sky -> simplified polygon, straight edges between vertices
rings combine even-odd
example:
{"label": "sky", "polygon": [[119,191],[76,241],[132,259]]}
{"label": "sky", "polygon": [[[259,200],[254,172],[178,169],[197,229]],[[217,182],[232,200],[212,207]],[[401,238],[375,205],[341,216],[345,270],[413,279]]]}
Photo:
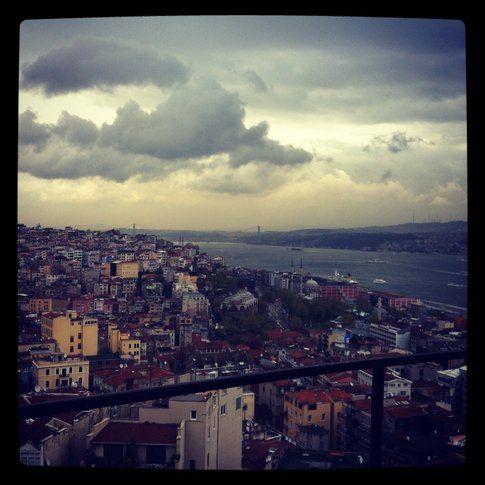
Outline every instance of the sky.
{"label": "sky", "polygon": [[467,220],[467,142],[465,26],[460,20],[434,19],[303,16],[184,16],[47,19],[24,20],[19,31],[18,221],[30,226],[96,228],[131,227],[158,229],[227,230],[280,230],[380,226],[405,222]]}

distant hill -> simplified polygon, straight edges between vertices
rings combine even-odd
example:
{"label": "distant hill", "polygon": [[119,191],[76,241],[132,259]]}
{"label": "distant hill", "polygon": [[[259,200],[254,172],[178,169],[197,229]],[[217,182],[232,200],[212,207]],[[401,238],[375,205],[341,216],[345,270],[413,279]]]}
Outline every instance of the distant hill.
{"label": "distant hill", "polygon": [[[295,247],[313,247],[360,250],[372,251],[383,250],[417,252],[434,252],[446,254],[461,254],[467,251],[467,235],[468,229],[466,221],[452,221],[444,223],[409,223],[397,225],[334,229],[304,229],[288,231],[262,231],[259,235],[255,232],[231,231],[156,230],[152,229],[137,229],[136,233],[153,234],[165,239],[177,242],[182,238],[187,242],[238,242],[242,243],[276,245]],[[131,233],[132,229],[120,228],[120,232]]]}

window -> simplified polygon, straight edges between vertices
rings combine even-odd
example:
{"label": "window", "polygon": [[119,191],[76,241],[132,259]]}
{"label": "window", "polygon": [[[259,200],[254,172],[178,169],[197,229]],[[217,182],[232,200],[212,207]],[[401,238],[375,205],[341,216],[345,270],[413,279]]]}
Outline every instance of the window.
{"label": "window", "polygon": [[322,420],[325,420],[325,415],[323,412],[322,416]]}
{"label": "window", "polygon": [[79,366],[78,369],[79,372],[83,372],[83,366]]}
{"label": "window", "polygon": [[82,338],[82,334],[80,333],[79,332],[77,338],[80,339]]}
{"label": "window", "polygon": [[45,369],[45,375],[48,376],[50,375],[50,369]]}
{"label": "window", "polygon": [[307,420],[310,421],[312,420],[312,415],[311,414],[307,416]]}
{"label": "window", "polygon": [[74,341],[74,337],[72,336],[70,336],[70,342],[73,343]]}
{"label": "window", "polygon": [[74,351],[74,347],[72,346],[70,346],[70,353],[73,353]]}
{"label": "window", "polygon": [[77,349],[80,350],[81,350],[82,346],[82,344],[80,343],[77,344]]}
{"label": "window", "polygon": [[242,398],[240,397],[239,396],[236,400],[236,410],[240,409],[241,408]]}
{"label": "window", "polygon": [[192,420],[196,420],[197,418],[197,411],[195,410],[191,410],[190,415],[190,419]]}
{"label": "window", "polygon": [[193,470],[196,469],[196,461],[194,460],[189,460],[189,469]]}
{"label": "window", "polygon": [[225,404],[221,406],[221,415],[226,415],[227,413],[226,404]]}
{"label": "window", "polygon": [[60,369],[58,368],[55,369],[55,374],[58,375],[59,375],[60,371]]}
{"label": "window", "polygon": [[50,382],[49,381],[45,381],[45,388],[49,388],[50,384]]}
{"label": "window", "polygon": [[308,406],[308,410],[315,410],[317,409],[317,405],[315,404],[309,404]]}
{"label": "window", "polygon": [[78,384],[82,385],[83,381],[82,383],[82,377],[79,377],[77,383],[78,381]]}

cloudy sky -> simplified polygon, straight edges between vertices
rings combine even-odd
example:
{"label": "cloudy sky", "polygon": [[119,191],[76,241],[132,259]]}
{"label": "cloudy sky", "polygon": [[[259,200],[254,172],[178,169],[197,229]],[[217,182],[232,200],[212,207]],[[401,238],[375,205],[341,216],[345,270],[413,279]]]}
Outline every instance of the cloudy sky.
{"label": "cloudy sky", "polygon": [[55,227],[71,226],[163,228],[168,229],[275,229],[355,227],[409,222],[414,215],[416,221],[467,219],[467,172],[465,26],[453,20],[283,16],[168,16],[156,17],[26,20],[20,26],[18,202],[18,222]]}

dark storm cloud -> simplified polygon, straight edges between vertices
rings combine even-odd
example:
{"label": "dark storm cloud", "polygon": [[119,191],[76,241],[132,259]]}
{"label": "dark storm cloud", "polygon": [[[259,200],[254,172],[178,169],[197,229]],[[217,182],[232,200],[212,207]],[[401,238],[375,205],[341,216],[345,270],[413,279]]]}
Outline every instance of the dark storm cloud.
{"label": "dark storm cloud", "polygon": [[50,142],[36,158],[30,151],[22,153],[20,166],[22,170],[44,178],[73,178],[98,175],[112,180],[122,181],[133,176],[148,177],[162,177],[173,171],[183,169],[198,170],[198,159],[216,155],[226,155],[225,166],[228,172],[250,164],[271,167],[299,165],[311,161],[312,155],[304,150],[280,143],[267,137],[269,126],[265,121],[246,129],[244,123],[245,111],[238,96],[227,91],[214,81],[202,79],[192,81],[174,90],[168,99],[151,112],[144,112],[134,100],[119,108],[113,124],[104,123],[99,129],[91,122],[63,111],[56,125],[40,127],[35,124],[35,114],[27,112],[21,115],[27,130],[23,138],[38,140],[50,138]]}
{"label": "dark storm cloud", "polygon": [[30,63],[24,63],[21,67],[21,87],[26,89],[35,88],[43,88],[47,95],[57,95],[96,87],[104,89],[119,85],[141,85],[152,84],[162,87],[168,87],[178,83],[185,82],[187,78],[187,71],[183,64],[173,57],[158,55],[154,50],[114,40],[93,38],[91,39],[78,39],[68,46],[54,49]]}
{"label": "dark storm cloud", "polygon": [[385,182],[389,180],[392,176],[392,174],[391,170],[386,170],[382,175],[380,179],[381,182]]}
{"label": "dark storm cloud", "polygon": [[267,138],[268,126],[265,121],[247,129],[243,123],[245,111],[237,95],[228,92],[215,81],[204,79],[191,82],[181,87],[170,96],[165,103],[161,104],[151,113],[144,112],[135,102],[131,102],[118,110],[116,120],[110,125],[105,123],[101,128],[100,145],[114,146],[122,151],[148,155],[162,159],[171,160],[202,157],[229,152],[231,165],[238,166],[253,162],[266,162],[276,165],[286,165],[303,163],[311,159],[311,155],[306,151],[281,144]]}
{"label": "dark storm cloud", "polygon": [[261,93],[266,92],[268,91],[268,87],[261,77],[254,71],[252,70],[247,70],[244,74],[246,78],[250,83],[253,87],[256,92]]}
{"label": "dark storm cloud", "polygon": [[66,139],[69,143],[82,146],[93,144],[96,140],[98,135],[98,129],[94,123],[88,120],[85,120],[77,116],[72,115],[65,111],[61,115],[57,124],[52,131],[62,137]]}
{"label": "dark storm cloud", "polygon": [[431,144],[420,137],[409,137],[403,132],[393,132],[389,137],[381,136],[377,136],[372,139],[369,144],[362,149],[365,151],[371,151],[383,149],[387,150],[392,153],[399,153],[410,149],[412,144],[417,144],[422,143]]}
{"label": "dark storm cloud", "polygon": [[19,136],[18,140],[20,145],[32,145],[38,150],[43,149],[51,134],[50,125],[38,123],[36,114],[29,110],[27,110],[19,116]]}

